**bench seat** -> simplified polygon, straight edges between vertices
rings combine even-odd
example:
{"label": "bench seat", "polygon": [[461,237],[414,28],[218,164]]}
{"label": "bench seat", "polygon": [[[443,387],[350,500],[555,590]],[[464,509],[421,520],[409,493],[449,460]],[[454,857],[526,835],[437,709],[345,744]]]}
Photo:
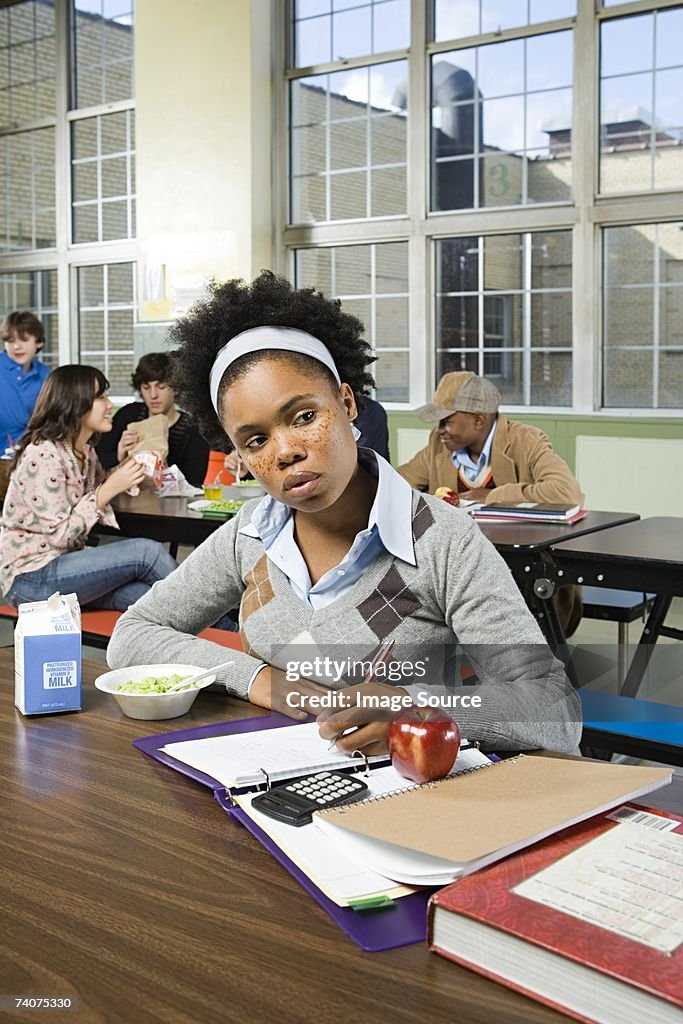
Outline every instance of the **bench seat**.
{"label": "bench seat", "polygon": [[[94,647],[106,649],[117,621],[122,613],[118,611],[106,610],[86,610],[81,611],[81,627],[83,643]],[[225,647],[237,650],[242,650],[242,645],[239,633],[209,627],[198,634],[200,638],[205,639]],[[13,607],[6,605],[0,605],[0,619],[17,620],[17,612]]]}

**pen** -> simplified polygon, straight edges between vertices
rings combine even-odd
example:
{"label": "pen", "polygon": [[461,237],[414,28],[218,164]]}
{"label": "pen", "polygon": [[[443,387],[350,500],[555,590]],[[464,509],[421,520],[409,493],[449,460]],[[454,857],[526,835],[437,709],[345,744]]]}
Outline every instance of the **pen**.
{"label": "pen", "polygon": [[[360,685],[371,683],[376,677],[379,666],[387,661],[392,651],[396,641],[392,639],[383,641],[379,646],[377,652],[369,665]],[[342,733],[333,738],[328,747],[330,751],[336,744]]]}

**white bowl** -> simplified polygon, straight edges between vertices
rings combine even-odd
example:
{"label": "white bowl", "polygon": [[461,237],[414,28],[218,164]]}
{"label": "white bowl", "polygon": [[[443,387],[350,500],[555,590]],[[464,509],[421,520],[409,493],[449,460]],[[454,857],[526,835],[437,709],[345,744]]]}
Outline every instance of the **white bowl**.
{"label": "white bowl", "polygon": [[266,494],[265,489],[256,483],[240,485],[235,484],[223,486],[222,491],[223,500],[249,500],[253,498],[262,497]]}
{"label": "white bowl", "polygon": [[148,676],[162,677],[177,674],[189,677],[202,671],[202,667],[184,664],[155,664],[136,666],[110,671],[99,676],[95,681],[96,688],[112,695],[126,717],[142,720],[163,720],[178,717],[188,712],[200,690],[215,681],[215,673],[206,677],[190,689],[167,693],[138,694],[119,692],[117,687],[129,681],[138,682]]}

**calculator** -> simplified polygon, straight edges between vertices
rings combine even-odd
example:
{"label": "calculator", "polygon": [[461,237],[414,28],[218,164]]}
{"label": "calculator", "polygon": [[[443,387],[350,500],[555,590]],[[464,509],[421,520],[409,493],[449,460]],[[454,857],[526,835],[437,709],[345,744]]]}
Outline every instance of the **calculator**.
{"label": "calculator", "polygon": [[290,780],[283,784],[257,795],[252,801],[252,806],[267,815],[279,821],[296,826],[300,826],[310,823],[314,811],[333,807],[362,798],[368,790],[368,785],[356,776],[333,771],[325,771]]}

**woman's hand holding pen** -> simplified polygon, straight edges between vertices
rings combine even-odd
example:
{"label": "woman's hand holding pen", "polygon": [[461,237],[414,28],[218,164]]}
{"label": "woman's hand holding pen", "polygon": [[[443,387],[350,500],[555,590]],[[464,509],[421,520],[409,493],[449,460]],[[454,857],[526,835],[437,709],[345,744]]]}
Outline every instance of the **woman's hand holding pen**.
{"label": "woman's hand holding pen", "polygon": [[401,697],[410,702],[410,695],[404,688],[374,681],[344,688],[343,692],[347,706],[341,711],[324,710],[317,718],[321,737],[328,739],[338,750],[352,753],[356,750],[361,750],[368,755],[385,753],[388,749],[388,727],[397,710],[391,704]]}

